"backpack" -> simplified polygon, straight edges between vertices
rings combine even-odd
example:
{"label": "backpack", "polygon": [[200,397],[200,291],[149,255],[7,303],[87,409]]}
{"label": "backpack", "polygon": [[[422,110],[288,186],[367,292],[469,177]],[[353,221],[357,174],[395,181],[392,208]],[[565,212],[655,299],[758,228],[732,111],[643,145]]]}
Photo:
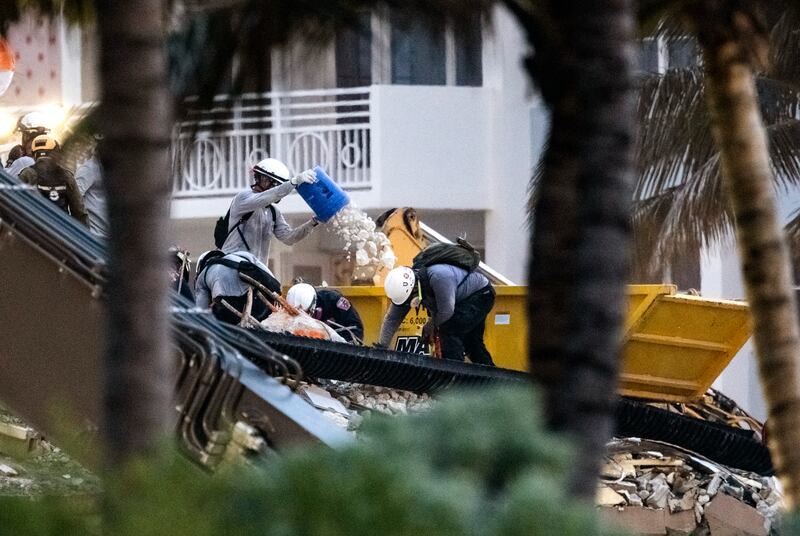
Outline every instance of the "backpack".
{"label": "backpack", "polygon": [[279,281],[268,272],[256,264],[246,260],[237,261],[230,259],[224,258],[224,256],[214,256],[205,263],[203,269],[213,265],[222,265],[236,270],[241,274],[243,274],[253,279],[271,291],[279,294],[281,290],[281,285]]}
{"label": "backpack", "polygon": [[467,274],[457,286],[457,289],[469,278],[469,274],[476,270],[480,262],[480,255],[466,240],[458,238],[456,244],[448,243],[435,243],[425,248],[412,259],[412,267],[421,286],[422,304],[429,312],[436,313],[436,304],[427,275],[427,267],[436,264],[447,264],[466,270]]}
{"label": "backpack", "polygon": [[[239,220],[232,229],[229,229],[230,213],[230,208],[223,217],[218,218],[214,230],[214,243],[216,248],[221,249],[230,234],[235,230],[238,232],[247,250],[250,251],[250,247],[245,238],[241,228],[249,219],[253,215],[253,211],[243,214]],[[274,227],[276,217],[276,212],[273,205],[269,205],[272,214]]]}
{"label": "backpack", "polygon": [[[24,170],[26,180],[35,184],[39,192],[47,199],[52,202],[67,214],[71,214],[70,208],[67,196],[68,185],[70,182],[70,173],[65,169],[58,165],[52,157],[42,157],[35,163]],[[31,177],[33,174],[35,178]]]}
{"label": "backpack", "polygon": [[412,263],[412,269],[418,271],[434,264],[447,264],[455,266],[470,272],[476,270],[480,262],[480,254],[476,251],[472,245],[462,238],[458,238],[456,244],[448,243],[436,243],[429,246],[424,249],[413,258]]}

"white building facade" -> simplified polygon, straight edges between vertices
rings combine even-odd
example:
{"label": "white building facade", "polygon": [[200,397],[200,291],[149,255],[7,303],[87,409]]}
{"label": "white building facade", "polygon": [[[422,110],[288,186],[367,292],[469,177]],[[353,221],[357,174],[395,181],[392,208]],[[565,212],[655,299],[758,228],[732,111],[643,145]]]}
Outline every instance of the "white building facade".
{"label": "white building facade", "polygon": [[[358,206],[373,216],[393,207],[416,207],[422,220],[451,238],[462,235],[484,251],[485,261],[514,281],[524,282],[528,238],[526,209],[527,187],[537,155],[530,140],[543,138],[545,123],[537,111],[539,104],[521,67],[525,39],[508,13],[498,9],[489,28],[483,28],[477,19],[473,28],[458,32],[446,21],[420,27],[391,12],[364,14],[361,33],[343,33],[325,49],[310,49],[299,42],[271,55],[271,92],[233,99],[220,95],[213,113],[202,113],[185,123],[173,156],[176,170],[173,209],[178,241],[193,250],[207,249],[215,219],[225,212],[232,194],[248,187],[250,166],[268,155],[284,161],[294,173],[321,164]],[[300,275],[336,281],[335,268],[329,259],[336,251],[325,251],[326,236],[324,230],[289,249],[276,246],[272,266],[284,282]],[[293,195],[281,201],[280,211],[298,221],[312,214],[300,197]],[[308,266],[320,262],[319,271],[310,275]]]}

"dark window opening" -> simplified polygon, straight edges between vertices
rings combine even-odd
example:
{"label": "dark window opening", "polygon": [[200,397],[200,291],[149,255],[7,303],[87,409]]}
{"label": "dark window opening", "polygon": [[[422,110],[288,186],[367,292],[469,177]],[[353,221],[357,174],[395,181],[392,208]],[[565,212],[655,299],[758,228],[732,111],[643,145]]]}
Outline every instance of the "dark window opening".
{"label": "dark window opening", "polygon": [[650,72],[654,73],[659,72],[659,49],[657,40],[652,38],[642,39],[639,61],[639,69],[644,72]]}
{"label": "dark window opening", "polygon": [[372,46],[371,15],[369,11],[359,14],[357,27],[342,29],[337,33],[335,48],[336,76],[337,88],[368,86],[372,84]]}
{"label": "dark window opening", "polygon": [[391,59],[392,83],[397,84],[422,85],[446,85],[445,65],[445,17],[433,17],[426,20],[422,20],[398,9],[391,11]]}
{"label": "dark window opening", "polygon": [[693,38],[685,37],[670,41],[667,45],[668,53],[668,64],[670,69],[680,69],[691,68],[697,66],[698,62],[699,53],[696,42]]}
{"label": "dark window opening", "polygon": [[456,86],[482,86],[482,22],[480,16],[475,16],[463,25],[459,25],[454,28],[456,49]]}

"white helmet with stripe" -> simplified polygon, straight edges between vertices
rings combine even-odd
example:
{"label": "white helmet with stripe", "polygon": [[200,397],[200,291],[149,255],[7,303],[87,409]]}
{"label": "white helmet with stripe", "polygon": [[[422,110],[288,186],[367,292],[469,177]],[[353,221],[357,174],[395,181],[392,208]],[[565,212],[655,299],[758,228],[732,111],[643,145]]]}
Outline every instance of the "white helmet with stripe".
{"label": "white helmet with stripe", "polygon": [[394,304],[401,305],[405,303],[411,295],[416,285],[416,276],[411,268],[405,266],[401,266],[391,270],[387,275],[384,282],[384,289],[387,296]]}
{"label": "white helmet with stripe", "polygon": [[262,177],[267,177],[281,184],[282,184],[290,180],[291,175],[287,166],[280,161],[274,158],[267,158],[260,161],[252,168],[254,181],[258,181]]}

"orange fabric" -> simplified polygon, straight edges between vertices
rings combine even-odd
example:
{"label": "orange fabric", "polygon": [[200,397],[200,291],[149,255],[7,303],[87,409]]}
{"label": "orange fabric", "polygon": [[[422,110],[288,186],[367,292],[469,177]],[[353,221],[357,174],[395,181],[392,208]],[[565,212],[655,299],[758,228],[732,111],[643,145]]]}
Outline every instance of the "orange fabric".
{"label": "orange fabric", "polygon": [[5,39],[0,38],[0,70],[5,71],[13,71],[15,66],[15,54],[13,50]]}
{"label": "orange fabric", "polygon": [[329,339],[328,334],[320,330],[302,329],[297,329],[292,332],[294,335],[312,338],[323,339]]}

